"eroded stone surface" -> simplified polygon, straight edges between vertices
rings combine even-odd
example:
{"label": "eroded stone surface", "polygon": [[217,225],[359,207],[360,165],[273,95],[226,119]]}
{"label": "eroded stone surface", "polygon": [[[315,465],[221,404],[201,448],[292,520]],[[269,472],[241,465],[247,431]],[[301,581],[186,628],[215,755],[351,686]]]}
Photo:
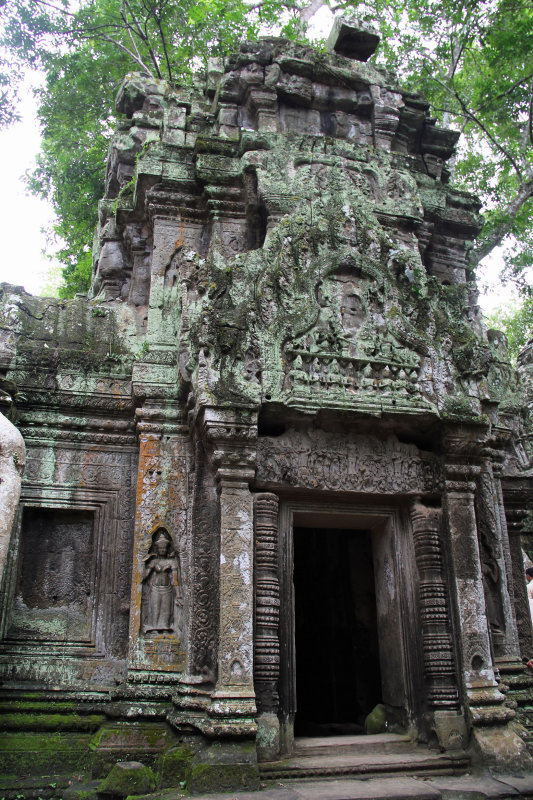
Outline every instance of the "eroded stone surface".
{"label": "eroded stone surface", "polygon": [[[472,239],[480,229],[479,201],[451,185],[447,166],[459,134],[436,127],[423,97],[403,91],[392,76],[372,64],[276,39],[243,43],[233,57],[210,60],[205,80],[187,89],[129,74],[117,94],[118,127],[109,152],[105,195],[100,204],[91,293],[69,301],[29,297],[20,288],[3,285],[0,310],[1,368],[17,393],[18,426],[26,442],[28,463],[4,579],[0,668],[6,701],[18,702],[17,691],[58,692],[86,713],[95,705],[109,720],[92,737],[86,762],[99,777],[116,761],[142,757],[203,786],[257,786],[257,758],[275,760],[290,754],[306,700],[298,699],[298,613],[311,589],[325,607],[313,629],[313,652],[329,653],[312,692],[322,700],[332,690],[342,711],[311,723],[360,731],[370,710],[382,701],[388,728],[439,746],[466,765],[465,749],[492,768],[529,767],[531,679],[521,661],[533,654],[521,550],[529,547],[532,489],[530,461],[531,347],[521,355],[519,375],[508,362],[504,336],[484,328],[469,260]],[[342,668],[349,660],[334,642],[345,642],[380,689],[377,697],[360,696],[355,669],[348,678]],[[302,562],[298,541],[322,543],[319,557]],[[357,606],[352,625],[331,636],[335,623]],[[295,578],[302,563],[319,571],[306,582]],[[48,714],[61,700],[35,695],[23,702],[45,702]],[[354,578],[364,560],[367,581]],[[334,554],[343,534],[343,562]],[[326,604],[340,595],[340,612]]]}
{"label": "eroded stone surface", "polygon": [[0,517],[1,521],[0,528],[0,583],[2,581],[13,523],[20,495],[21,477],[24,471],[26,454],[24,442],[19,431],[4,415],[0,413]]}

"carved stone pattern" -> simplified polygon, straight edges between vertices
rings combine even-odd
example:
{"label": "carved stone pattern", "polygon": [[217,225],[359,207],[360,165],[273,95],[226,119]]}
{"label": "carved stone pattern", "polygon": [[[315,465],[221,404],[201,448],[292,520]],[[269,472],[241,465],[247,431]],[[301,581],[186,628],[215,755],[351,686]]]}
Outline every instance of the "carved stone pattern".
{"label": "carved stone pattern", "polygon": [[195,533],[192,544],[190,595],[190,626],[189,671],[195,674],[202,674],[210,677],[214,677],[217,631],[219,582],[218,578],[216,540],[213,531],[219,530],[218,505],[214,480],[206,466],[206,458],[202,445],[198,443],[195,458],[196,468],[193,498],[193,513],[195,521]]}
{"label": "carved stone pattern", "polygon": [[62,485],[70,485],[91,487],[104,485],[108,488],[132,488],[132,468],[129,462],[129,453],[111,453],[93,452],[89,449],[85,450],[82,459],[78,450],[57,449],[41,447],[30,447],[28,453],[28,461],[24,477],[26,481],[52,482]]}
{"label": "carved stone pattern", "polygon": [[504,647],[506,619],[502,602],[502,577],[503,556],[499,539],[499,520],[496,516],[495,504],[496,496],[491,474],[485,468],[477,478],[477,489],[475,499],[476,516],[479,546],[482,568],[486,610],[494,656],[504,655]]}
{"label": "carved stone pattern", "polygon": [[381,493],[386,494],[399,492],[420,493],[438,493],[442,487],[442,469],[438,458],[430,455],[417,456],[396,447],[382,448],[382,453],[371,443],[364,441],[339,442],[338,447],[334,443],[327,449],[304,447],[295,440],[285,447],[282,442],[265,437],[258,440],[258,465],[256,485],[265,486],[289,485],[310,488]]}
{"label": "carved stone pattern", "polygon": [[447,594],[442,572],[443,564],[439,531],[440,513],[415,504],[411,512],[416,563],[419,576],[419,599],[424,655],[424,668],[428,683],[428,702],[434,709],[443,709],[458,708],[459,704],[454,657],[450,627]]}
{"label": "carved stone pattern", "polygon": [[530,654],[533,650],[533,640],[530,611],[525,581],[521,537],[521,531],[524,512],[522,508],[523,497],[520,493],[518,500],[520,504],[519,508],[511,506],[512,501],[507,498],[505,507],[506,519],[508,529],[512,567],[512,580],[514,589],[515,609],[521,657],[529,660]]}
{"label": "carved stone pattern", "polygon": [[258,710],[264,712],[270,711],[277,712],[279,700],[278,693],[278,685],[280,666],[279,619],[280,607],[280,599],[278,569],[278,528],[277,524],[278,506],[277,495],[264,493],[256,495],[254,500],[255,550],[255,623],[254,650],[254,683]]}
{"label": "carved stone pattern", "polygon": [[[222,486],[220,494],[221,533],[220,586],[221,596],[220,613],[219,666],[219,681],[225,686],[247,685],[253,682],[253,632],[251,628],[252,614],[252,595],[248,596],[248,589],[251,585],[253,526],[251,498],[247,484],[236,483]],[[248,626],[247,607],[248,601],[250,616]]]}

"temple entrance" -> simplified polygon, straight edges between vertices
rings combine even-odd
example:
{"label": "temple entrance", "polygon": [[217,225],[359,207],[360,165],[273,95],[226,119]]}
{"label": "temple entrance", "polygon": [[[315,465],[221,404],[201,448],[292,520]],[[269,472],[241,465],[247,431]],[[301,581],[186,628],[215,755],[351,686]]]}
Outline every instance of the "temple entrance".
{"label": "temple entrance", "polygon": [[294,732],[296,736],[324,736],[365,733],[364,722],[367,715],[382,699],[372,541],[370,530],[294,528],[295,659],[296,663],[296,712]]}
{"label": "temple entrance", "polygon": [[416,596],[416,570],[409,518],[401,504],[395,500],[355,504],[289,499],[280,504],[279,522],[280,640],[279,707],[281,753],[292,754],[295,738],[354,735],[364,732],[364,721],[369,712],[380,702],[386,707],[387,731],[401,733],[416,726],[424,713],[422,646]]}

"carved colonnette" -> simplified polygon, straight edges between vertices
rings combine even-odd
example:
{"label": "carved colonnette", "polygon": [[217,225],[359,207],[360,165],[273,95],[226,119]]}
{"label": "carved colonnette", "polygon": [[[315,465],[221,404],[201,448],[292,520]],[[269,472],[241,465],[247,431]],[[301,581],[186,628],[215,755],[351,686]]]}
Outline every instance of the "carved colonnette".
{"label": "carved colonnette", "polygon": [[254,671],[254,684],[258,713],[258,755],[266,759],[278,755],[280,750],[278,713],[279,707],[278,683],[280,672],[280,644],[279,640],[280,600],[278,550],[278,515],[279,501],[277,495],[270,493],[259,493],[254,496],[255,560]]}
{"label": "carved colonnette", "polygon": [[463,717],[460,713],[460,701],[457,683],[457,670],[448,599],[448,589],[446,584],[441,540],[442,510],[429,507],[416,500],[410,510],[413,532],[415,555],[418,574],[418,586],[424,657],[424,670],[427,683],[426,688],[428,704],[433,713],[433,722],[438,739],[442,746],[449,748],[463,747],[466,742],[466,730]]}

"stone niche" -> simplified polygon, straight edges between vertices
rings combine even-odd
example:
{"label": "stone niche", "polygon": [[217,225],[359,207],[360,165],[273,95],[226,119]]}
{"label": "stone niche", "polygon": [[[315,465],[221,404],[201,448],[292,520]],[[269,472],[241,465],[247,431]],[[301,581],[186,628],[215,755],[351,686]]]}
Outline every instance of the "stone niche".
{"label": "stone niche", "polygon": [[0,750],[12,775],[20,774],[25,750],[36,775],[50,769],[43,748],[71,773],[104,778],[117,761],[140,760],[155,769],[162,788],[185,781],[192,791],[258,786],[260,777],[286,768],[299,736],[362,734],[369,711],[382,705],[383,725],[430,750],[438,769],[529,767],[531,679],[522,662],[533,654],[521,545],[529,546],[532,475],[530,462],[531,348],[524,350],[517,373],[508,362],[503,335],[484,328],[468,257],[480,224],[478,201],[452,184],[447,166],[459,134],[437,127],[422,96],[406,92],[371,59],[376,33],[344,21],[336,27],[328,55],[277,38],[243,43],[231,58],[211,61],[206,75],[190,88],[128,74],[117,95],[118,128],[111,144],[95,245],[91,292],[71,300],[32,298],[15,286],[2,286],[0,367],[11,391],[28,458],[1,585],[0,711]]}
{"label": "stone niche", "polygon": [[93,640],[92,629],[92,614],[95,593],[94,588],[96,561],[96,551],[94,539],[94,513],[25,507],[23,514],[19,545],[18,569],[13,606],[8,633],[8,638],[79,643],[89,643]]}

